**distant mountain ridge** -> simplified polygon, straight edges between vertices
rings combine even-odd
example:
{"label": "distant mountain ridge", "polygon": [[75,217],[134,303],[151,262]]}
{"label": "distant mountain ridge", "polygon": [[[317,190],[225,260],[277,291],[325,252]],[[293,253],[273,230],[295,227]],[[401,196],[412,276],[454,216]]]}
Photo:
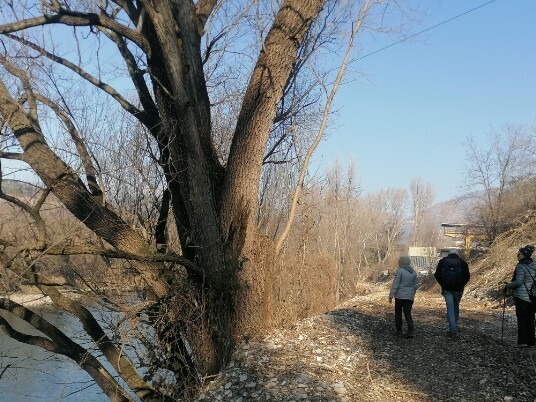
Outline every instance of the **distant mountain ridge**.
{"label": "distant mountain ridge", "polygon": [[27,197],[32,196],[38,191],[38,187],[34,185],[20,181],[16,180],[6,179],[2,179],[2,191],[6,194],[14,196],[22,196]]}
{"label": "distant mountain ridge", "polygon": [[426,219],[433,220],[439,223],[466,223],[468,213],[474,208],[477,196],[476,194],[468,194],[461,197],[435,204],[426,211]]}
{"label": "distant mountain ridge", "polygon": [[[439,236],[442,236],[443,230],[440,225],[444,223],[457,224],[468,223],[468,216],[474,207],[478,197],[478,193],[469,193],[457,198],[441,202],[433,205],[425,212],[423,221],[422,230],[426,230],[426,228],[433,228],[433,232]],[[413,228],[414,224],[413,217],[409,216],[404,229],[404,233],[401,239],[401,244],[410,244],[413,233]]]}

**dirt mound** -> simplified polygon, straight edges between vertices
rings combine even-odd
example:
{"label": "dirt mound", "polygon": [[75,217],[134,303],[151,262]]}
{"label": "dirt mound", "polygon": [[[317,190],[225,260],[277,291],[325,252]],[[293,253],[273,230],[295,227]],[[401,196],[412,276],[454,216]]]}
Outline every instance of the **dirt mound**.
{"label": "dirt mound", "polygon": [[519,225],[514,229],[508,231],[498,236],[491,246],[486,254],[470,265],[472,277],[470,282],[467,288],[467,292],[478,297],[489,298],[498,298],[505,282],[510,281],[517,261],[516,255],[519,248],[529,244],[536,244],[536,211],[530,211],[519,219]]}

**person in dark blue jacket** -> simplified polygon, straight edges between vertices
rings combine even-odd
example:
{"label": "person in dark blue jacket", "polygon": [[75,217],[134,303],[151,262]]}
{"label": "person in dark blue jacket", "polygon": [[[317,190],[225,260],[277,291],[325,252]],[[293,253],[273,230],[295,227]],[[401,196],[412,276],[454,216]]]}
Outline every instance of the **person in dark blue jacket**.
{"label": "person in dark blue jacket", "polygon": [[441,291],[446,303],[447,319],[449,327],[447,333],[448,337],[456,337],[459,333],[458,323],[460,302],[462,298],[464,289],[470,278],[470,274],[468,265],[458,254],[457,249],[451,249],[447,256],[441,259],[438,264],[434,275],[442,290]]}

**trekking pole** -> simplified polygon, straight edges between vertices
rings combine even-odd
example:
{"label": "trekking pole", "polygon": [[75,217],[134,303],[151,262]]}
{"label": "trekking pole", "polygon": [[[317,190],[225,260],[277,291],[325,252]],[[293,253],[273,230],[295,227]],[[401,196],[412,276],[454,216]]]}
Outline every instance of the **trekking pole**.
{"label": "trekking pole", "polygon": [[503,307],[502,316],[501,335],[501,342],[503,341],[504,331],[505,314],[506,300],[506,291],[503,291]]}

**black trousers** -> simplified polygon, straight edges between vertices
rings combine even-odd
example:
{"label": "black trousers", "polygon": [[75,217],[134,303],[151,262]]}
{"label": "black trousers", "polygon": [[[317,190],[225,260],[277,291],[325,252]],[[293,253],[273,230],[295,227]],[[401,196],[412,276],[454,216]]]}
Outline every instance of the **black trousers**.
{"label": "black trousers", "polygon": [[413,326],[413,321],[411,313],[412,308],[413,304],[413,300],[401,299],[395,298],[395,326],[397,331],[402,331],[402,312],[403,312],[408,327],[408,331],[413,331],[414,327]]}
{"label": "black trousers", "polygon": [[515,304],[516,313],[518,330],[518,337],[517,344],[526,344],[530,346],[535,346],[535,324],[536,308],[536,304],[528,302],[518,298],[514,298]]}

